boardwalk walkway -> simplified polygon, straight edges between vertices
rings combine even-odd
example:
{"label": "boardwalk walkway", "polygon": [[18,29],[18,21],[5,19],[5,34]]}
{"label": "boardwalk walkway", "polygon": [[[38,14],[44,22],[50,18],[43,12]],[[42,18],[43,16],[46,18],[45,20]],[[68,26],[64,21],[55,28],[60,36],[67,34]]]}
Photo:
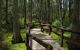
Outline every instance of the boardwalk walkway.
{"label": "boardwalk walkway", "polygon": [[[33,50],[48,50],[49,46],[46,45],[48,47],[46,48],[45,48],[45,44],[48,44],[49,45],[53,47],[52,50],[64,50],[61,46],[60,48],[60,44],[56,42],[56,41],[52,39],[52,37],[45,32],[41,32],[41,29],[39,28],[34,28],[33,30],[32,28],[30,32],[32,37],[31,36],[32,40],[31,43],[32,41],[32,47],[31,45],[32,49]],[[36,37],[38,41],[34,40],[34,37],[36,40]],[[41,39],[41,43],[37,43],[40,42],[39,39],[40,41]],[[43,46],[42,47],[42,45],[43,45]]]}

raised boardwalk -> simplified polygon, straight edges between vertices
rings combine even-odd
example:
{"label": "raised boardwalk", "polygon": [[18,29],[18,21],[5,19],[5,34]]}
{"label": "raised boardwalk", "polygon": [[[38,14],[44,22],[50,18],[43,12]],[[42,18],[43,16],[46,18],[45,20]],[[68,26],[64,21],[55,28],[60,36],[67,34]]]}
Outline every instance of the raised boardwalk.
{"label": "raised boardwalk", "polygon": [[[56,41],[52,39],[52,37],[45,32],[41,32],[41,29],[39,28],[33,28],[35,29],[31,29],[31,32],[30,30],[32,40],[30,40],[31,44],[31,46],[29,46],[33,49],[31,50],[49,50],[47,49],[52,50],[64,50],[64,48],[60,47],[60,44],[56,42]],[[48,48],[51,47],[51,49]]]}

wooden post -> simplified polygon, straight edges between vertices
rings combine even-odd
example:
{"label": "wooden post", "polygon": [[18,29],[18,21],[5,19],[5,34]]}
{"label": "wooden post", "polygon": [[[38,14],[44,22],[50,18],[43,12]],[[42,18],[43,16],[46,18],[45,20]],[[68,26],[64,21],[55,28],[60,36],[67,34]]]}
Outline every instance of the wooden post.
{"label": "wooden post", "polygon": [[65,30],[60,30],[62,31],[61,38],[61,47],[63,47],[63,43],[64,35],[63,37],[64,31]]}
{"label": "wooden post", "polygon": [[31,43],[30,40],[30,31],[31,31],[30,27],[27,28],[26,39],[26,44],[27,50],[31,50],[30,43]]}

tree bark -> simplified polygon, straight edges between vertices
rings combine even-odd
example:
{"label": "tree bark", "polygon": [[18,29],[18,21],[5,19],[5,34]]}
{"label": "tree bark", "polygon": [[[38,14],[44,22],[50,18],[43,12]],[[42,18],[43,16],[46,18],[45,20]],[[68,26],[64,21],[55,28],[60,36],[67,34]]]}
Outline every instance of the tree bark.
{"label": "tree bark", "polygon": [[[76,32],[80,32],[80,21],[79,17],[80,19],[79,14],[79,8],[80,10],[79,6],[80,0],[76,0],[72,1],[74,2],[73,6],[74,4],[73,10],[72,23],[72,30]],[[80,34],[79,36],[80,33],[72,33],[71,37],[69,41],[69,50],[80,50]]]}
{"label": "tree bark", "polygon": [[13,0],[13,38],[12,43],[18,43],[22,42],[22,38],[20,34],[20,30],[19,21],[18,8],[18,0]]}

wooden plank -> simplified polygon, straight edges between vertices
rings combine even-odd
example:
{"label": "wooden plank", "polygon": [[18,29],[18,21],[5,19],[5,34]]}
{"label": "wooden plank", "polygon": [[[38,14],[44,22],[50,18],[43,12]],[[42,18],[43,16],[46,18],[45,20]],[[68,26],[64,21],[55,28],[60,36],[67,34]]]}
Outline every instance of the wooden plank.
{"label": "wooden plank", "polygon": [[51,36],[42,34],[32,34],[32,36],[42,40],[53,40]]}
{"label": "wooden plank", "polygon": [[40,24],[43,26],[50,26],[50,24]]}
{"label": "wooden plank", "polygon": [[[43,41],[35,37],[32,38],[38,43],[34,43],[34,42],[33,40],[33,45],[34,46],[36,46],[36,48],[33,47],[33,49],[33,50],[37,49],[41,50],[40,49],[44,50],[45,49],[49,47],[47,46],[50,46],[49,50],[53,50],[53,48],[50,44],[46,43]],[[42,46],[43,47],[38,47],[38,46]],[[34,45],[34,44],[38,44],[36,45]]]}

